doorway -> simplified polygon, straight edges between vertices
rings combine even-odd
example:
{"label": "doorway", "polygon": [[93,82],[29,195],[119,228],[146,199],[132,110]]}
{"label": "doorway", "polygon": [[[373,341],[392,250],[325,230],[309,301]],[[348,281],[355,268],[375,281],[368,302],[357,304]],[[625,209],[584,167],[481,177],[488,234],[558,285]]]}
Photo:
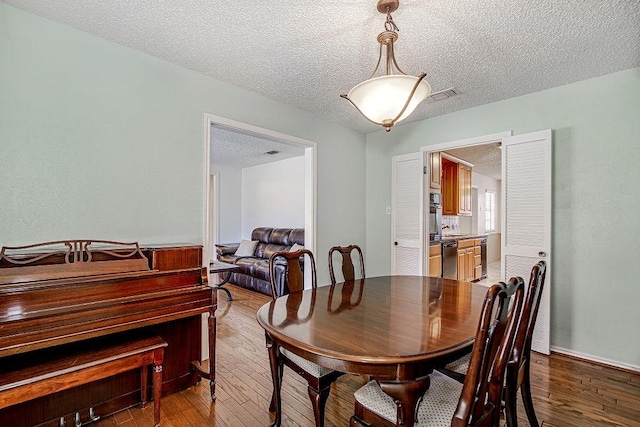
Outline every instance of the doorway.
{"label": "doorway", "polygon": [[317,184],[317,175],[316,170],[317,164],[316,143],[308,140],[243,123],[222,117],[209,114],[205,114],[205,121],[203,167],[204,186],[203,197],[203,260],[211,260],[214,255],[213,249],[215,236],[221,235],[218,225],[220,203],[215,203],[215,187],[211,189],[212,183],[216,180],[211,178],[211,149],[212,127],[239,133],[251,135],[301,148],[304,152],[304,212],[305,246],[314,252],[316,251],[316,241],[317,225],[316,212],[317,198],[316,194]]}
{"label": "doorway", "polygon": [[[429,146],[420,149],[427,153],[447,151],[459,148],[499,142],[501,146],[501,197],[500,208],[501,216],[500,239],[501,243],[500,258],[500,274],[502,279],[515,276],[519,276],[527,280],[532,266],[541,259],[547,263],[547,274],[531,349],[549,355],[550,339],[550,327],[551,249],[551,181],[552,133],[550,129],[514,136],[508,132]],[[430,173],[428,164],[426,164],[426,176]]]}

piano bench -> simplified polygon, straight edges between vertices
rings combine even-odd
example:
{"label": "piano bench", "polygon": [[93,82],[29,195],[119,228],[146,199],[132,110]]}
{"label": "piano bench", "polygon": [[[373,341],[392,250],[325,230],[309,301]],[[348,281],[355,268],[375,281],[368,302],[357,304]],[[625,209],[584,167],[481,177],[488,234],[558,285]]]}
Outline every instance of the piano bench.
{"label": "piano bench", "polygon": [[14,370],[3,370],[0,374],[0,409],[95,381],[138,368],[141,370],[141,406],[146,407],[147,397],[148,365],[153,365],[153,374],[154,424],[159,427],[162,378],[162,366],[164,355],[164,348],[168,344],[159,337],[151,337],[111,342],[87,350],[66,352],[58,357],[53,357],[34,366],[24,366]]}

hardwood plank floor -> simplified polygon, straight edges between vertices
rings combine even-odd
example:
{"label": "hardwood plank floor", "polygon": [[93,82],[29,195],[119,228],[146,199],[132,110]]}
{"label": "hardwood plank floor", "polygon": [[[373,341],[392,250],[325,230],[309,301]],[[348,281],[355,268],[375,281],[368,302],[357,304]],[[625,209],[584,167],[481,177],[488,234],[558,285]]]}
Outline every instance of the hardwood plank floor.
{"label": "hardwood plank floor", "polygon": [[[203,382],[189,389],[162,398],[162,427],[209,426],[231,427],[242,426],[268,426],[270,422],[268,407],[271,394],[271,382],[267,353],[264,343],[264,333],[255,320],[255,312],[271,298],[228,284],[235,300],[229,304],[220,293],[218,312],[217,369],[217,400],[210,403],[207,383]],[[544,427],[640,426],[640,374],[623,371],[555,354],[549,357],[534,354],[532,370],[532,392],[539,421]],[[283,385],[283,426],[314,426],[313,416],[305,382],[286,368]],[[326,407],[326,427],[346,426],[353,411],[353,392],[367,382],[363,377],[343,375],[334,385]],[[153,425],[153,404],[144,409],[133,408],[104,419],[94,425],[101,427],[112,426],[140,427]],[[519,420],[521,426],[528,426],[522,405],[519,401]]]}

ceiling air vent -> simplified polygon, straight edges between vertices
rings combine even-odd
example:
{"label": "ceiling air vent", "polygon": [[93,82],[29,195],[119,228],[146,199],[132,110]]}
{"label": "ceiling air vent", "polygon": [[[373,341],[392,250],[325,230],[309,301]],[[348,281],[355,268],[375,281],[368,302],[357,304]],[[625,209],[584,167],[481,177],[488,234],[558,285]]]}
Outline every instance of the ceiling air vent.
{"label": "ceiling air vent", "polygon": [[270,155],[274,155],[280,153],[280,151],[276,150],[270,150],[272,151],[268,151],[263,154]]}
{"label": "ceiling air vent", "polygon": [[429,97],[431,99],[435,101],[437,101],[452,97],[459,94],[454,88],[449,88],[447,89],[432,93]]}

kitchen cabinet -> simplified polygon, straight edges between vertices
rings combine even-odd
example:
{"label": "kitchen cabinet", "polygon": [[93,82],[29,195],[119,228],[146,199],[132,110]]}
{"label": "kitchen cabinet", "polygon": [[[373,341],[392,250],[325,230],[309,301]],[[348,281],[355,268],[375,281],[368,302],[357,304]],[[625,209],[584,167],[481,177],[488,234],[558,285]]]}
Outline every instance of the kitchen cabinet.
{"label": "kitchen cabinet", "polygon": [[481,252],[480,239],[475,239],[474,246],[474,269],[473,280],[477,280],[481,279],[482,275],[482,263]]}
{"label": "kitchen cabinet", "polygon": [[474,266],[475,268],[474,261],[474,249],[469,247],[466,251],[465,268],[466,266],[466,278],[465,280],[469,281],[473,281],[474,279]]}
{"label": "kitchen cabinet", "polygon": [[457,280],[463,281],[467,281],[466,272],[466,249],[458,249],[457,252]]}
{"label": "kitchen cabinet", "polygon": [[433,190],[441,190],[441,177],[442,173],[441,162],[441,152],[435,152],[430,154],[430,183],[429,187]]}
{"label": "kitchen cabinet", "polygon": [[472,168],[464,164],[460,163],[458,165],[458,175],[459,179],[458,186],[458,194],[459,200],[458,211],[458,215],[472,215]]}
{"label": "kitchen cabinet", "polygon": [[429,277],[442,277],[442,252],[441,243],[431,244],[429,247]]}
{"label": "kitchen cabinet", "polygon": [[442,165],[442,179],[441,183],[442,187],[442,205],[443,215],[457,215],[458,185],[457,186],[458,178],[458,171],[457,164],[446,159],[442,158],[441,167]]}
{"label": "kitchen cabinet", "polygon": [[462,163],[458,163],[445,158],[441,158],[442,178],[441,184],[442,190],[442,197],[443,215],[472,215],[472,168],[466,164]]}
{"label": "kitchen cabinet", "polygon": [[482,275],[482,269],[481,254],[480,239],[466,239],[458,241],[457,256],[457,279],[463,281],[472,281],[480,279]]}

